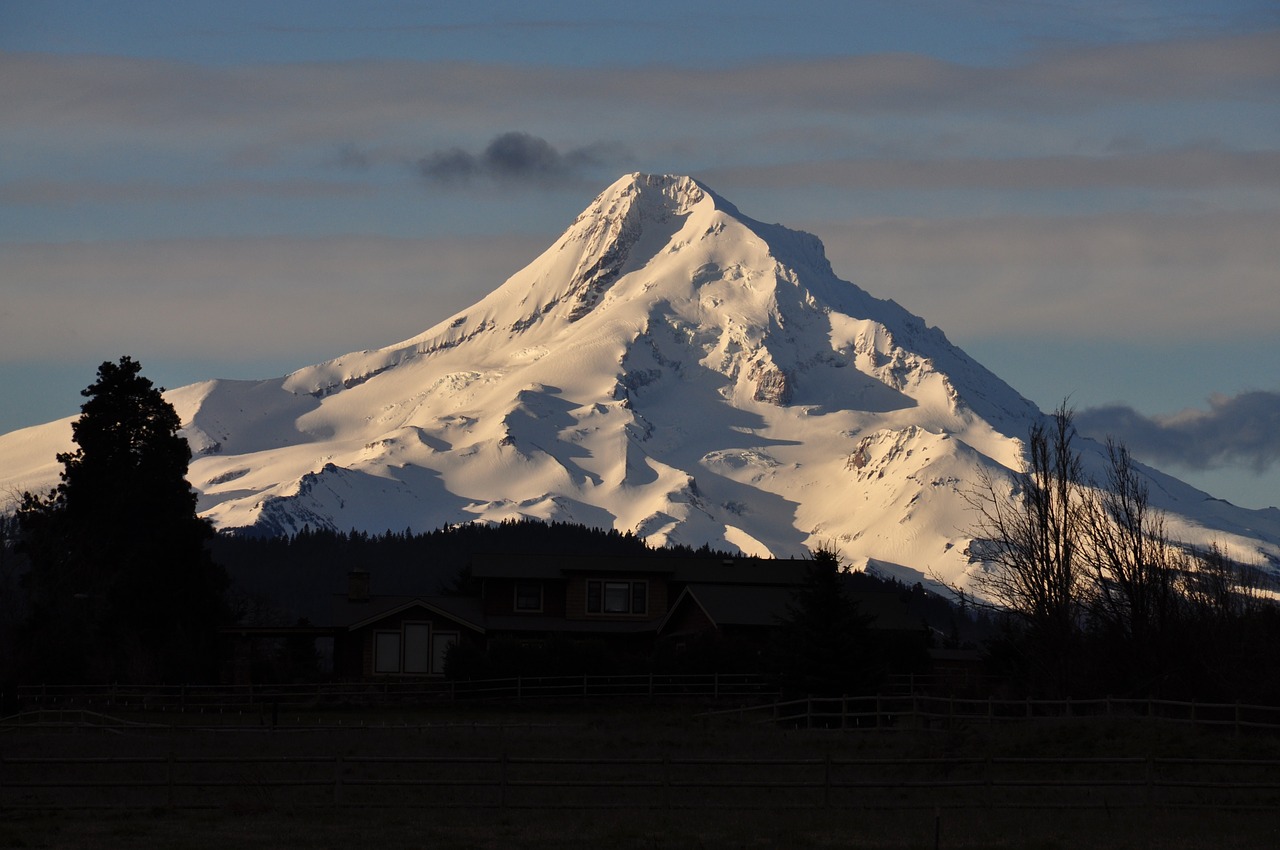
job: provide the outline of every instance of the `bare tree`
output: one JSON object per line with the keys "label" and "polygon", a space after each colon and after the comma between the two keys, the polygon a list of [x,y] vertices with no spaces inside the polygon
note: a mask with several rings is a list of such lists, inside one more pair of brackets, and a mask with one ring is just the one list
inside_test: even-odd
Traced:
{"label": "bare tree", "polygon": [[987,566],[977,579],[980,592],[1023,618],[1030,627],[1055,644],[1070,638],[1079,625],[1084,574],[1079,542],[1087,524],[1085,488],[1080,457],[1072,446],[1075,435],[1072,411],[1063,403],[1046,420],[1036,422],[1029,430],[1026,461],[1015,479],[1012,493],[991,473],[982,473],[977,486],[967,497],[978,518],[970,530],[975,540],[976,554]]}
{"label": "bare tree", "polygon": [[1092,568],[1092,611],[1096,619],[1116,636],[1144,646],[1169,623],[1175,612],[1178,599],[1177,578],[1182,569],[1180,550],[1167,536],[1164,514],[1151,506],[1148,487],[1137,469],[1127,448],[1109,437],[1106,444],[1108,460],[1107,481],[1090,493],[1087,531],[1088,559]]}
{"label": "bare tree", "polygon": [[1192,615],[1205,622],[1221,624],[1246,616],[1265,603],[1265,586],[1267,582],[1261,569],[1241,563],[1232,558],[1223,546],[1215,542],[1205,547],[1192,550],[1186,559],[1186,566],[1183,571],[1183,593],[1192,610]]}

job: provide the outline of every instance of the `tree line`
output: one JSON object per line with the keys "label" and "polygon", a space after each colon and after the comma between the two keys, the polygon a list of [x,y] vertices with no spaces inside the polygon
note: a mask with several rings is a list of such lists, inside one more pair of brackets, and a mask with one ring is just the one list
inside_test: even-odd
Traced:
{"label": "tree line", "polygon": [[[340,590],[348,569],[371,568],[382,593],[461,592],[466,586],[465,565],[475,554],[492,552],[667,556],[727,556],[708,547],[654,549],[632,534],[562,523],[521,522],[375,534],[308,529],[287,539],[218,535],[196,513],[196,495],[185,478],[191,455],[176,413],[130,357],[101,364],[73,430],[74,450],[56,456],[63,468],[59,485],[44,495],[24,493],[15,515],[0,521],[0,679],[40,682],[181,682],[217,680],[219,660],[218,629],[231,624],[294,625]],[[919,587],[885,586],[922,612],[921,625],[937,645],[958,646],[984,631],[997,633],[984,643],[989,671],[1012,690],[1044,696],[1127,695],[1280,702],[1280,608],[1261,568],[1234,560],[1223,546],[1192,547],[1173,538],[1163,514],[1152,506],[1146,480],[1124,445],[1108,440],[1101,481],[1087,475],[1066,404],[1029,430],[1026,460],[1012,484],[992,473],[982,474],[969,494],[977,589],[991,610],[957,590],[961,605],[944,610]],[[777,640],[791,687],[842,691],[880,676],[885,660],[847,592],[857,579],[841,572],[834,553],[818,550],[807,581],[778,627]],[[728,646],[706,646],[700,663],[741,665]]]}

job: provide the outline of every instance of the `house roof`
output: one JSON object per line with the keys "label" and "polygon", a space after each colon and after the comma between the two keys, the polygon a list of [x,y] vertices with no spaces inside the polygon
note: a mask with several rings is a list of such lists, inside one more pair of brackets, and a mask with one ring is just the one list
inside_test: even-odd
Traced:
{"label": "house roof", "polygon": [[[715,626],[773,626],[786,615],[788,605],[793,599],[794,587],[759,585],[688,584],[673,603],[657,628],[661,634],[683,606],[697,605]],[[876,630],[899,631],[916,631],[923,628],[922,623],[912,617],[899,595],[891,592],[851,592],[850,597],[858,606],[859,613],[871,617],[869,627]]]}
{"label": "house roof", "polygon": [[906,604],[898,593],[889,591],[881,592],[859,592],[855,591],[848,594],[858,605],[859,614],[871,617],[870,628],[877,630],[892,631],[921,631],[926,627],[921,619],[911,615]]}
{"label": "house roof", "polygon": [[370,625],[388,617],[416,608],[421,608],[477,632],[483,633],[486,629],[481,600],[469,597],[443,596],[371,596],[365,601],[352,601],[345,595],[335,597],[331,618],[334,625],[349,630],[354,630]]}
{"label": "house roof", "polygon": [[671,562],[675,559],[629,556],[623,557],[564,555],[488,554],[473,557],[470,563],[472,576],[476,578],[518,578],[561,579],[572,573],[601,572],[636,574],[670,574],[675,570]]}
{"label": "house roof", "polygon": [[490,554],[474,557],[471,562],[471,573],[474,578],[502,578],[559,580],[575,574],[588,574],[665,575],[674,583],[780,585],[793,587],[803,582],[807,562],[802,560],[705,557],[601,556]]}
{"label": "house roof", "polygon": [[792,595],[789,590],[776,586],[690,584],[686,586],[659,625],[659,633],[663,632],[681,607],[691,605],[697,605],[715,626],[773,626],[784,613]]}

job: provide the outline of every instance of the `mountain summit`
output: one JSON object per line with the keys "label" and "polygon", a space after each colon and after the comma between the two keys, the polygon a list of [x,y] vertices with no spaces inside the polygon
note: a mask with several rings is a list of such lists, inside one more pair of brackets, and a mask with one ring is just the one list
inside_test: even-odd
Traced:
{"label": "mountain summit", "polygon": [[[311,528],[430,530],[449,523],[535,518],[630,530],[654,543],[683,543],[786,556],[829,543],[854,560],[908,577],[931,573],[963,582],[970,518],[964,494],[980,469],[1018,468],[1028,427],[1041,412],[916,316],[835,276],[817,237],[751,219],[690,177],[631,174],[607,187],[547,251],[480,301],[403,344],[350,354],[265,382],[211,380],[169,392],[195,454],[189,478],[200,494],[200,510],[219,526],[276,534]],[[1243,511],[1151,470],[1153,499],[1191,539],[1212,537],[1272,559],[1280,555],[1280,511]],[[0,437],[0,485],[33,490],[57,479],[52,457],[69,442],[66,421]]]}

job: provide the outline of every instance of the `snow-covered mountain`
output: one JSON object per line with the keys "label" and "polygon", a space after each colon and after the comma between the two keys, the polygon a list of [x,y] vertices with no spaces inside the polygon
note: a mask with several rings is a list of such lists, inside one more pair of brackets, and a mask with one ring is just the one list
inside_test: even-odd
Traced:
{"label": "snow-covered mountain", "polygon": [[[213,380],[169,391],[195,455],[189,474],[202,512],[222,528],[252,527],[270,534],[314,527],[429,530],[447,523],[527,517],[631,530],[654,543],[675,542],[786,556],[823,544],[835,544],[849,559],[911,578],[928,573],[963,582],[971,514],[963,495],[981,469],[1016,469],[1036,407],[913,314],[835,277],[817,237],[752,220],[697,181],[686,177],[632,174],[608,187],[548,250],[478,303],[403,344],[351,354],[262,382]],[[1280,562],[1280,511],[1242,510],[1152,470],[1152,500],[1169,513],[1174,534],[1191,541],[1217,540],[1258,561]],[[57,481],[54,454],[70,445],[66,420],[0,436],[0,492],[44,489]]]}

